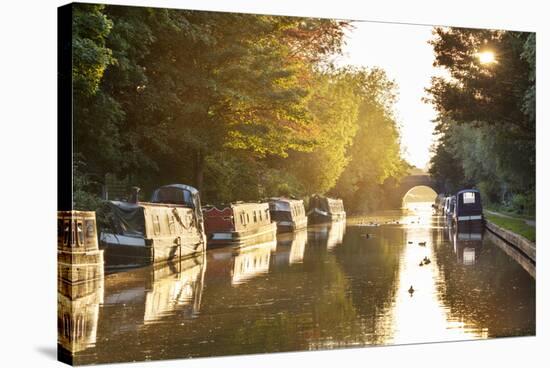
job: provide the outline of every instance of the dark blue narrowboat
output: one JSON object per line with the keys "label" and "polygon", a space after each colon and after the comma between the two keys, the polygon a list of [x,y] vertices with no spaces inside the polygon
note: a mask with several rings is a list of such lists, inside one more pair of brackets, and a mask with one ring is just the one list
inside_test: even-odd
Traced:
{"label": "dark blue narrowboat", "polygon": [[474,221],[479,222],[483,221],[483,210],[481,200],[481,196],[479,191],[475,189],[466,189],[459,191],[456,195],[456,202],[455,206],[454,211],[450,212],[453,214],[453,220],[457,223],[463,223],[469,221]]}
{"label": "dark blue narrowboat", "polygon": [[346,214],[342,200],[333,198],[325,197],[318,195],[313,195],[310,199],[309,204],[308,219],[309,223],[315,224],[322,223],[345,220]]}

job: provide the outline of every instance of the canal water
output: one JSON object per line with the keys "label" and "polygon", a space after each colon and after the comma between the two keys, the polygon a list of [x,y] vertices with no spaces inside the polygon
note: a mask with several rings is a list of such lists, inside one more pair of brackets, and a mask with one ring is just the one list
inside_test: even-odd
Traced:
{"label": "canal water", "polygon": [[75,364],[84,364],[323,349],[358,346],[452,341],[535,334],[535,279],[511,257],[479,230],[471,229],[459,233],[446,225],[444,220],[428,211],[409,213],[395,211],[375,214],[368,217],[348,218],[347,223],[310,226],[306,231],[278,236],[277,242],[261,244],[241,249],[217,249],[208,251],[207,256],[161,267],[149,267],[108,274],[96,294],[72,305],[73,310],[81,313],[80,332],[73,339],[76,347]]}

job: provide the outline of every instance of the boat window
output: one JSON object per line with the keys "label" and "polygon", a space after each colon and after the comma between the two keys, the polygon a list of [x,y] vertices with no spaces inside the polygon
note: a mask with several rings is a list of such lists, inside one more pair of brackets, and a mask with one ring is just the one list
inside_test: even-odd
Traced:
{"label": "boat window", "polygon": [[260,210],[258,211],[259,215],[259,220],[262,221],[263,220],[262,215],[262,211]]}
{"label": "boat window", "polygon": [[194,200],[192,195],[190,191],[172,187],[164,187],[157,189],[154,193],[151,201],[154,203],[164,203],[184,205],[194,208],[195,206]]}
{"label": "boat window", "polygon": [[257,215],[255,209],[253,212],[253,220],[255,224],[257,221]]}
{"label": "boat window", "polygon": [[470,204],[475,203],[475,193],[473,192],[465,192],[467,193],[463,193],[463,203],[466,204]]}
{"label": "boat window", "polygon": [[246,215],[246,222],[247,224],[250,223],[250,220],[248,212]]}

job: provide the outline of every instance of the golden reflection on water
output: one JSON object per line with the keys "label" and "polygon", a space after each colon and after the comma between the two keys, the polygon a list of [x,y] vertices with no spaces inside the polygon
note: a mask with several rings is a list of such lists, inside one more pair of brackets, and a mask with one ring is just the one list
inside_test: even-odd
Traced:
{"label": "golden reflection on water", "polygon": [[[441,217],[433,216],[431,206],[416,203],[404,214],[400,211],[382,211],[366,217],[349,217],[346,223],[314,225],[301,232],[277,235],[277,241],[236,248],[228,247],[209,250],[206,259],[194,259],[161,267],[153,266],[109,274],[105,278],[105,296],[102,288],[85,288],[77,300],[60,299],[60,333],[68,339],[60,345],[71,343],[77,364],[82,364],[305,350],[357,346],[449,341],[491,337],[533,335],[535,331],[535,284],[533,279],[511,258],[479,233],[454,231]],[[70,312],[81,319],[69,319],[65,314]],[[419,265],[426,256],[431,262]]]}
{"label": "golden reflection on water", "polygon": [[232,285],[238,285],[244,283],[253,278],[263,274],[267,274],[269,271],[271,252],[276,249],[276,240],[269,242],[238,249],[234,256],[234,264],[232,275]]}
{"label": "golden reflection on water", "polygon": [[145,301],[144,324],[154,323],[165,316],[173,313],[178,307],[187,306],[191,306],[191,313],[195,314],[199,313],[206,265],[206,259],[203,255],[198,262],[188,263],[187,265],[182,262],[177,262],[172,265],[169,264],[154,270],[152,277],[153,281],[150,290],[146,292]]}
{"label": "golden reflection on water", "polygon": [[[441,297],[444,286],[443,279],[437,264],[438,260],[434,251],[434,242],[432,229],[430,225],[432,218],[431,203],[420,203],[416,202],[408,208],[415,209],[415,213],[403,217],[402,221],[407,225],[405,231],[405,241],[406,245],[400,260],[396,297],[389,315],[389,323],[392,327],[393,331],[385,343],[390,344],[420,343],[425,342],[466,340],[474,338],[484,337],[484,333],[468,329],[463,321],[454,320],[450,317]],[[428,265],[421,261],[426,257],[431,261]]]}

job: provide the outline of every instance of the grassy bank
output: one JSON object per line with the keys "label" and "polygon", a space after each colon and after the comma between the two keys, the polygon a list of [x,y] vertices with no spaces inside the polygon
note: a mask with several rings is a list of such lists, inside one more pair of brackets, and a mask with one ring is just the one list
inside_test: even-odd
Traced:
{"label": "grassy bank", "polygon": [[524,219],[531,220],[535,220],[535,215],[530,213],[519,213],[515,211],[511,210],[507,207],[503,206],[499,206],[491,204],[486,206],[484,204],[484,209],[485,209],[503,214],[509,216]]}
{"label": "grassy bank", "polygon": [[489,221],[501,227],[511,231],[524,237],[531,241],[536,242],[536,227],[527,225],[523,219],[515,218],[514,219],[510,218],[502,217],[485,212],[484,217]]}

